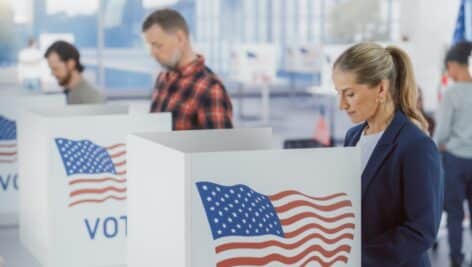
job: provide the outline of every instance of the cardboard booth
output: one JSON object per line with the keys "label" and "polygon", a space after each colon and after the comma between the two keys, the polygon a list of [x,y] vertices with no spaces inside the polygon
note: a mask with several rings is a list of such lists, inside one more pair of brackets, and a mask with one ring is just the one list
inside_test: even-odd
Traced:
{"label": "cardboard booth", "polygon": [[34,107],[47,106],[53,107],[56,106],[65,106],[65,99],[63,95],[44,95],[34,94],[18,89],[14,90],[8,90],[0,91],[0,225],[18,225],[18,200],[19,188],[18,183],[20,178],[18,175],[18,164],[17,121],[22,110]]}
{"label": "cardboard booth", "polygon": [[126,137],[129,133],[143,131],[170,131],[172,126],[170,113],[128,115],[128,105],[82,105],[63,108],[50,108],[36,109],[23,113],[20,122],[19,129],[28,128],[31,135],[22,130],[19,135],[20,149],[20,210],[20,241],[40,262],[43,266],[51,267],[116,266],[126,264],[127,216],[126,205],[128,197],[127,191],[128,175]]}
{"label": "cardboard booth", "polygon": [[207,266],[342,266],[361,267],[361,208],[360,153],[358,148],[343,148],[288,150],[270,150],[271,132],[266,129],[224,130],[133,134],[128,137],[129,157],[128,210],[129,216],[128,267],[157,266],[196,267]]}

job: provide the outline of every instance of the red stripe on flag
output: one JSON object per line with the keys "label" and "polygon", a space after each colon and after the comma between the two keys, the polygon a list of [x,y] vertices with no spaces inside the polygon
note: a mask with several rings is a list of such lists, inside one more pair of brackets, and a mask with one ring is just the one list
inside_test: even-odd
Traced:
{"label": "red stripe on flag", "polygon": [[303,196],[313,200],[322,201],[333,199],[342,196],[347,196],[347,194],[345,193],[340,193],[327,196],[323,197],[312,197],[302,193],[298,191],[292,190],[287,190],[289,191],[285,191],[269,196],[269,199],[272,201],[276,201],[281,199],[285,197],[296,195]]}
{"label": "red stripe on flag", "polygon": [[125,165],[126,165],[126,161],[127,160],[123,161],[113,164],[116,166],[114,167],[119,167]]}
{"label": "red stripe on flag", "polygon": [[102,203],[108,200],[112,199],[120,201],[126,200],[128,198],[126,197],[119,197],[113,196],[109,196],[101,199],[86,199],[70,203],[69,206],[70,207],[81,204],[88,203]]}
{"label": "red stripe on flag", "polygon": [[346,239],[353,240],[354,238],[353,234],[347,233],[333,239],[327,238],[318,233],[314,233],[309,235],[298,241],[290,244],[280,242],[280,241],[271,240],[263,242],[254,243],[244,242],[237,242],[224,244],[216,247],[216,253],[220,253],[228,250],[235,249],[262,249],[270,247],[276,247],[289,250],[291,249],[295,249],[310,241],[314,239],[318,239],[322,241],[327,244],[334,244],[342,240]]}
{"label": "red stripe on flag", "polygon": [[323,226],[319,224],[313,223],[311,223],[297,229],[291,232],[289,232],[285,233],[285,238],[292,238],[297,236],[306,231],[314,229],[320,230],[325,233],[330,234],[334,234],[338,232],[342,231],[346,229],[352,229],[352,231],[355,227],[356,226],[352,223],[347,223],[335,228],[330,229]]}
{"label": "red stripe on flag", "polygon": [[280,254],[271,254],[267,256],[263,257],[246,257],[232,258],[218,262],[216,267],[244,266],[264,266],[270,263],[275,261],[287,265],[294,264],[301,260],[308,255],[313,252],[318,252],[325,257],[332,257],[336,255],[341,252],[350,253],[351,247],[347,245],[340,246],[333,250],[326,250],[322,247],[318,245],[314,245],[309,247],[297,255],[290,257],[285,256]]}
{"label": "red stripe on flag", "polygon": [[299,200],[291,202],[281,206],[275,207],[275,210],[279,213],[285,212],[299,207],[309,207],[325,212],[329,212],[337,210],[343,208],[348,207],[352,207],[352,205],[351,201],[347,200],[339,202],[329,205],[319,205],[306,201],[302,200]]}
{"label": "red stripe on flag", "polygon": [[15,151],[13,152],[0,152],[0,156],[13,156],[17,155],[17,152]]}
{"label": "red stripe on flag", "polygon": [[120,152],[110,155],[111,158],[114,158],[119,157],[126,154],[126,151],[121,151],[123,152]]}
{"label": "red stripe on flag", "polygon": [[111,150],[117,148],[117,147],[126,146],[125,144],[121,143],[113,145],[105,148],[108,150]]}
{"label": "red stripe on flag", "polygon": [[119,188],[111,186],[100,189],[84,189],[73,191],[70,193],[70,197],[72,197],[83,194],[103,194],[103,193],[111,191],[119,193],[123,193],[127,191],[127,189],[125,188]]}
{"label": "red stripe on flag", "polygon": [[347,264],[348,260],[349,259],[345,256],[339,256],[332,260],[328,262],[323,261],[322,259],[317,256],[312,256],[314,257],[311,257],[302,264],[301,267],[304,267],[309,264],[307,263],[314,262],[318,262],[321,266],[322,267],[329,267],[333,265],[338,261],[343,262]]}

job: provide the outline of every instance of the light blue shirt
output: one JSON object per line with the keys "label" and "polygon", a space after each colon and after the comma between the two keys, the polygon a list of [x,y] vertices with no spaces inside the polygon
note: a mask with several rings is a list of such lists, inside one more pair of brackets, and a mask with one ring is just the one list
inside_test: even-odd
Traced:
{"label": "light blue shirt", "polygon": [[362,134],[357,145],[358,146],[360,147],[361,151],[361,157],[362,171],[364,170],[375,148],[377,144],[384,132],[384,131],[378,133],[369,135]]}
{"label": "light blue shirt", "polygon": [[464,158],[472,158],[472,82],[461,82],[451,85],[448,89],[445,94],[442,102],[440,103],[437,115],[437,127],[434,136],[434,141],[439,145],[445,145],[446,150],[453,155]]}

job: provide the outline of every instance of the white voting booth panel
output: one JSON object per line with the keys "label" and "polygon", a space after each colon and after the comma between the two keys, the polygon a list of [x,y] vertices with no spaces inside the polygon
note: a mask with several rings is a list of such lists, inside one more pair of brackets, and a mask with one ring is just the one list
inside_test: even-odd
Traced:
{"label": "white voting booth panel", "polygon": [[321,71],[322,59],[322,47],[319,45],[310,45],[306,44],[304,45],[290,45],[285,48],[285,70],[290,72],[303,73],[309,73],[313,74]]}
{"label": "white voting booth panel", "polygon": [[127,214],[126,210],[127,192],[127,156],[126,135],[136,131],[171,131],[171,117],[169,113],[129,115],[127,105],[83,105],[57,109],[35,109],[22,114],[19,127],[28,127],[35,135],[19,134],[20,150],[20,175],[25,178],[20,181],[20,241],[45,267],[114,266],[126,264]]}
{"label": "white voting booth panel", "polygon": [[[270,118],[270,90],[269,86],[278,83],[277,78],[277,69],[278,47],[272,44],[266,43],[257,44],[253,43],[251,44],[232,44],[230,51],[230,63],[229,78],[234,81],[240,84],[240,91],[244,87],[253,87],[255,86],[261,90],[261,108],[260,110],[262,123],[268,125]],[[242,105],[242,101],[238,104]]]}
{"label": "white voting booth panel", "polygon": [[238,44],[232,45],[230,57],[230,77],[232,80],[246,84],[256,85],[273,83],[276,79],[277,67],[277,56],[278,52],[277,47],[272,44],[264,43],[262,44]]}
{"label": "white voting booth panel", "polygon": [[128,104],[129,106],[129,114],[145,114],[150,113],[150,109],[151,105],[150,101],[133,101]]}
{"label": "white voting booth panel", "polygon": [[0,91],[0,225],[16,225],[18,222],[18,179],[22,179],[18,177],[18,164],[17,121],[22,110],[34,107],[43,106],[65,106],[65,99],[63,95],[42,95],[34,94],[18,89],[16,90],[10,90]]}
{"label": "white voting booth panel", "polygon": [[191,267],[210,266],[340,266],[361,267],[361,231],[360,154],[357,148],[308,149],[298,150],[270,150],[270,132],[258,130],[229,130],[211,132],[155,133],[133,134],[128,137],[130,176],[128,210],[129,216],[128,267],[159,266]]}

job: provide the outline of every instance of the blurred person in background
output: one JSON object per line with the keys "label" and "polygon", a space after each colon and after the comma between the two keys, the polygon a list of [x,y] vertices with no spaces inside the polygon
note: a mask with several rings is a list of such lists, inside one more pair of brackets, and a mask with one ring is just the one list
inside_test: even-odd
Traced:
{"label": "blurred person in background", "polygon": [[446,91],[437,113],[437,127],[434,135],[434,139],[442,153],[445,178],[445,208],[447,216],[448,242],[449,240],[451,266],[456,267],[463,266],[464,259],[464,255],[462,251],[463,239],[462,233],[463,233],[462,225],[464,218],[464,200],[471,198],[472,186],[472,77],[469,71],[469,59],[471,54],[472,46],[472,42],[459,42],[450,48],[447,53],[444,61],[447,73],[453,82]]}
{"label": "blurred person in background", "polygon": [[40,81],[41,77],[41,66],[42,56],[40,51],[37,47],[35,39],[32,38],[28,39],[27,47],[21,50],[18,55],[18,79],[20,84],[24,87],[30,90],[35,91],[39,91],[41,85]]}
{"label": "blurred person in background", "polygon": [[55,41],[46,51],[44,56],[47,60],[52,74],[57,80],[59,85],[63,87],[66,95],[67,104],[71,105],[74,104],[100,104],[105,102],[105,98],[98,90],[98,89],[85,79],[82,74],[84,67],[80,61],[80,55],[76,47],[69,43],[64,41]]}

